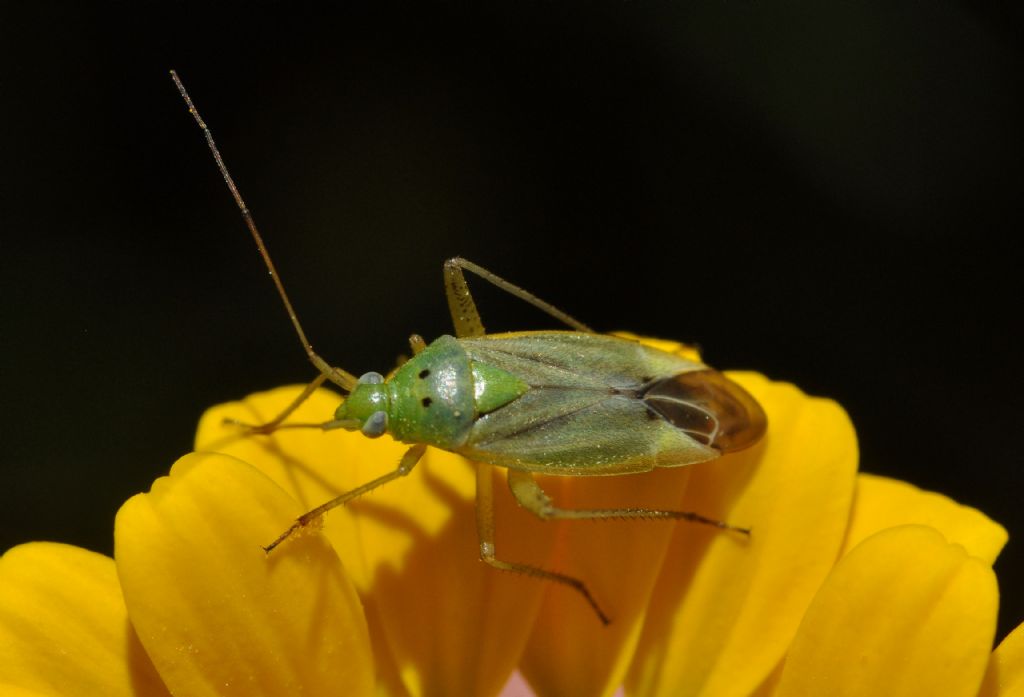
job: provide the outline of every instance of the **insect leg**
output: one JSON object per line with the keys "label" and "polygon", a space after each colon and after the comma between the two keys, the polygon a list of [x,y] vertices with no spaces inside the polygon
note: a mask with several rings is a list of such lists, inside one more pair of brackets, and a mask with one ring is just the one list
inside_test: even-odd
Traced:
{"label": "insect leg", "polygon": [[484,329],[464,276],[463,269],[467,270],[516,297],[530,304],[563,323],[580,332],[594,333],[591,328],[529,292],[511,283],[482,267],[465,259],[457,257],[445,261],[444,272],[447,298],[458,338],[483,336]]}
{"label": "insect leg", "polygon": [[426,343],[422,336],[418,334],[412,334],[409,338],[410,347],[414,355],[416,355],[423,351],[426,347]]}
{"label": "insect leg", "polygon": [[[417,334],[411,334],[409,340],[410,348],[414,357],[425,349],[427,345],[421,335]],[[404,354],[400,354],[397,358],[395,368],[397,369],[406,363],[411,358]]]}
{"label": "insect leg", "polygon": [[520,574],[565,585],[582,595],[604,625],[608,625],[611,621],[598,604],[583,581],[574,577],[527,564],[502,561],[496,558],[492,468],[482,463],[477,463],[477,473],[476,514],[481,560],[496,569]]}
{"label": "insect leg", "polygon": [[[409,474],[422,457],[427,446],[423,444],[417,444],[409,448],[401,459],[396,469],[356,488],[342,494],[301,515],[293,524],[272,542],[263,548],[265,552],[269,553],[293,534],[317,520],[326,512],[338,506],[342,505],[386,483]],[[334,422],[328,422],[321,427],[325,427]]]}
{"label": "insect leg", "polygon": [[[280,428],[283,421],[291,414],[304,402],[327,380],[327,374],[321,373],[310,383],[304,389],[284,410],[271,420],[261,424],[249,424],[233,418],[225,418],[224,423],[237,426],[243,429],[246,434],[269,434]],[[319,423],[310,426],[320,426]]]}
{"label": "insect leg", "polygon": [[458,259],[451,259],[445,262],[443,269],[446,295],[455,330],[456,336],[462,338],[483,336],[485,332],[480,316],[467,284]]}
{"label": "insect leg", "polygon": [[509,469],[508,484],[517,501],[525,508],[543,520],[556,519],[669,519],[690,521],[740,533],[749,536],[751,529],[736,526],[692,512],[637,508],[597,509],[565,509],[554,506],[550,497],[543,491],[530,472]]}

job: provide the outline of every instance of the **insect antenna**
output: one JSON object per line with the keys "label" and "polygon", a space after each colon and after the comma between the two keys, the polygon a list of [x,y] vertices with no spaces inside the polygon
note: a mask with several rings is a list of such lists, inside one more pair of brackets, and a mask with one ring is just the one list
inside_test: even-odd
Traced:
{"label": "insect antenna", "polygon": [[211,132],[200,115],[176,71],[171,70],[170,75],[193,117],[202,131],[218,168],[236,203],[261,255],[296,332],[311,362],[329,380],[349,392],[357,384],[357,378],[344,370],[332,366],[315,352],[302,327],[287,293],[273,263],[251,213],[240,194],[228,170],[216,145]]}

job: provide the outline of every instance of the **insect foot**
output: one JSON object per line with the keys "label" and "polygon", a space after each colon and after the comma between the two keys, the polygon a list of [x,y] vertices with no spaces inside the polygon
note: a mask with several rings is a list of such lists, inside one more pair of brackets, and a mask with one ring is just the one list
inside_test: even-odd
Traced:
{"label": "insect foot", "polygon": [[322,514],[318,514],[314,515],[304,514],[294,521],[291,526],[287,529],[272,542],[263,547],[264,552],[268,555],[277,547],[290,538],[299,536],[308,530],[319,531],[323,528],[323,518]]}

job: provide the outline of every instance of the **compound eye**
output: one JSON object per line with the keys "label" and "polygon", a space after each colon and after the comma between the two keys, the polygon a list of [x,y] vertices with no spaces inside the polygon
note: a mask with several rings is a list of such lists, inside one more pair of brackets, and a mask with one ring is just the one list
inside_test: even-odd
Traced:
{"label": "compound eye", "polygon": [[367,372],[357,379],[358,384],[382,384],[384,381],[384,377],[380,373],[374,372]]}
{"label": "compound eye", "polygon": [[367,418],[361,429],[363,435],[370,438],[376,438],[381,436],[387,431],[388,417],[386,411],[376,411]]}

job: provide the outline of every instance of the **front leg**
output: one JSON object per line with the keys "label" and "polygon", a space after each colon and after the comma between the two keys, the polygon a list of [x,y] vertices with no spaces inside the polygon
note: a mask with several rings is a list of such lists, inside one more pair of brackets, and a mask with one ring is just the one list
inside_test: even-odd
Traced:
{"label": "front leg", "polygon": [[316,521],[326,512],[395,479],[408,475],[425,453],[427,445],[417,444],[410,447],[402,457],[396,469],[358,487],[342,494],[301,515],[295,522],[276,539],[264,548],[265,553],[269,553],[287,539]]}

